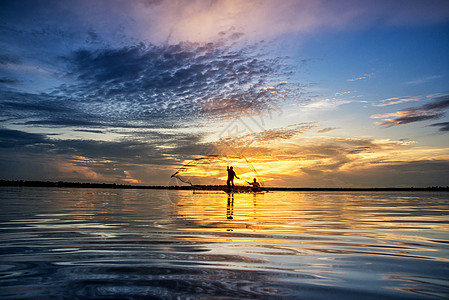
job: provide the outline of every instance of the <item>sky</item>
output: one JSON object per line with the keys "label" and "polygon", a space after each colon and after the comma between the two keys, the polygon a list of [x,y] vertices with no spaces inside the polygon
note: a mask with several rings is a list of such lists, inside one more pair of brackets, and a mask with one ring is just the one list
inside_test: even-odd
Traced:
{"label": "sky", "polygon": [[267,186],[298,187],[422,187],[449,185],[449,1],[426,1],[298,0],[294,1],[182,0],[79,0],[28,0],[13,1],[3,0],[0,6],[0,179],[93,182],[145,185],[166,185],[172,182],[171,175],[178,170],[194,184],[225,184],[226,165],[234,165],[241,178],[235,184],[243,184],[255,176]]}

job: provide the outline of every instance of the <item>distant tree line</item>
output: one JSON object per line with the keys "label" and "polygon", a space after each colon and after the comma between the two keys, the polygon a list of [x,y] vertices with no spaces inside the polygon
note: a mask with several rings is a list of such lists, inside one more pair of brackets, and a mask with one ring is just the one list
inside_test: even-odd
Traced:
{"label": "distant tree line", "polygon": [[[226,185],[207,185],[185,186],[136,185],[109,183],[93,183],[73,182],[57,181],[59,182],[45,181],[35,181],[13,180],[0,180],[0,186],[40,187],[86,188],[104,188],[127,189],[165,189],[188,190],[226,190]],[[430,187],[403,187],[381,188],[349,188],[345,187],[339,188],[295,188],[273,187],[265,187],[270,191],[449,191],[449,186],[444,187],[440,186],[434,186]],[[243,186],[235,187],[236,190],[248,188]]]}

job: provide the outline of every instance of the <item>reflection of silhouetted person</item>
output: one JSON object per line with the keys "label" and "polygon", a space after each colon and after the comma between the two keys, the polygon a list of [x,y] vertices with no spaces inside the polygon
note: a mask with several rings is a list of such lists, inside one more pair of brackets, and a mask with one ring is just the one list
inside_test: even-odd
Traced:
{"label": "reflection of silhouetted person", "polygon": [[251,185],[251,190],[254,192],[259,192],[260,190],[260,184],[258,183],[256,177],[255,179],[254,177],[253,182],[249,182],[247,183]]}
{"label": "reflection of silhouetted person", "polygon": [[228,174],[227,183],[228,192],[230,192],[234,187],[234,178],[240,179],[239,178],[234,171],[232,166],[230,167],[228,167],[227,170]]}
{"label": "reflection of silhouetted person", "polygon": [[233,193],[229,193],[228,195],[227,210],[227,219],[233,219],[233,209],[234,195]]}

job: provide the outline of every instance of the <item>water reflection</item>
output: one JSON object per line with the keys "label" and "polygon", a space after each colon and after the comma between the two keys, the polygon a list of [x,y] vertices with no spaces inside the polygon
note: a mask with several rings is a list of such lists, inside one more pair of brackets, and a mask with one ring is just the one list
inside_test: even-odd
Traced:
{"label": "water reflection", "polygon": [[230,193],[228,194],[227,207],[227,212],[226,216],[228,220],[232,220],[233,219],[234,201],[234,193]]}
{"label": "water reflection", "polygon": [[0,242],[0,298],[57,298],[62,296],[70,298],[187,298],[268,298],[273,297],[326,299],[331,298],[447,298],[449,293],[448,195],[439,193],[338,193],[334,192],[306,193],[279,192],[260,195],[215,193],[193,194],[189,191],[2,188],[0,192],[0,229],[2,233]]}

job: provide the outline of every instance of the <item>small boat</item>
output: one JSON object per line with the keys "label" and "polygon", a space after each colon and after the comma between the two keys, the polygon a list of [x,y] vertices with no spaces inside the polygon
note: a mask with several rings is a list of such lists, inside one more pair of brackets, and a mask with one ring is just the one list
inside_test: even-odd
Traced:
{"label": "small boat", "polygon": [[228,194],[264,194],[270,192],[267,190],[262,188],[256,191],[251,190],[253,189],[248,188],[242,189],[243,188],[239,188],[230,191],[226,189],[222,191]]}

